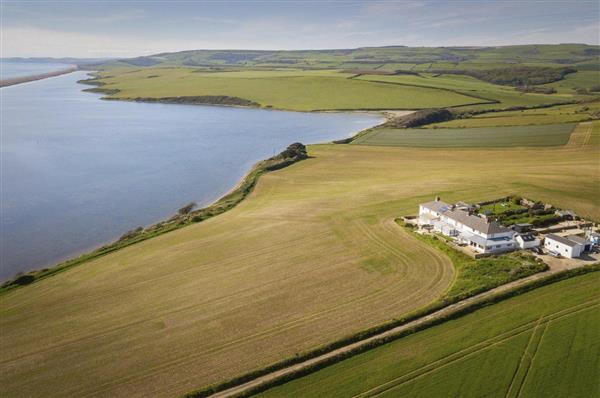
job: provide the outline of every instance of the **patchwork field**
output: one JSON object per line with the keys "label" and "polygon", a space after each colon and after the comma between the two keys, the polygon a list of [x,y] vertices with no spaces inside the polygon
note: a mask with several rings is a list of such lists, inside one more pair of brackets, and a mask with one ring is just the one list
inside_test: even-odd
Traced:
{"label": "patchwork field", "polygon": [[444,107],[486,102],[481,99],[462,94],[434,89],[404,86],[398,86],[381,83],[349,79],[351,75],[332,71],[279,71],[205,72],[188,68],[151,68],[141,70],[129,69],[120,69],[103,72],[103,89],[120,91],[108,97],[116,99],[154,98],[192,96],[231,96],[253,101],[264,107],[304,111],[344,109],[410,109]]}
{"label": "patchwork field", "polygon": [[[394,217],[415,212],[418,203],[440,195],[447,201],[479,201],[515,193],[575,210],[578,214],[600,221],[599,188],[600,123],[584,124],[573,133],[567,146],[527,148],[463,148],[454,150],[353,145],[318,145],[309,147],[310,159],[262,177],[255,191],[236,208],[217,217],[132,246],[25,287],[3,294],[0,306],[0,395],[8,397],[39,395],[174,396],[247,372],[418,309],[446,293],[456,275],[449,259],[433,247],[412,237],[393,222]],[[515,342],[525,345],[520,336]]]}
{"label": "patchwork field", "polygon": [[597,332],[600,327],[600,271],[550,285],[482,309],[463,317],[417,333],[351,358],[312,374],[267,391],[259,396],[266,397],[373,397],[501,397],[595,397],[600,395],[600,336]]}
{"label": "patchwork field", "polygon": [[[559,81],[543,85],[543,87],[550,87],[555,89],[559,93],[566,93],[570,94],[574,93],[579,89],[587,89],[585,90],[595,89],[600,90],[600,71],[596,70],[597,71],[580,71],[576,73],[567,75],[564,80]],[[590,92],[590,94],[600,95],[599,91],[594,92]]]}
{"label": "patchwork field", "polygon": [[574,128],[575,124],[560,124],[556,125],[505,127],[487,127],[458,129],[452,128],[422,129],[418,128],[412,129],[377,128],[357,138],[352,144],[387,146],[427,147],[449,148],[460,147],[508,147],[531,146],[555,146],[564,145],[569,141],[570,135]]}
{"label": "patchwork field", "polygon": [[424,73],[419,75],[399,75],[395,76],[363,75],[356,79],[377,82],[385,82],[389,84],[394,84],[400,87],[407,86],[430,87],[434,87],[468,95],[474,95],[490,101],[498,101],[498,103],[475,105],[460,108],[464,110],[501,109],[516,106],[530,106],[544,104],[551,104],[563,102],[571,99],[565,96],[524,93],[517,91],[514,87],[498,85],[482,81],[468,76],[445,74],[430,74]]}
{"label": "patchwork field", "polygon": [[556,106],[556,107],[537,109],[531,109],[519,111],[510,111],[487,113],[473,116],[469,118],[453,120],[446,122],[432,124],[424,126],[426,128],[464,128],[485,127],[508,126],[517,126],[540,125],[571,123],[589,120],[600,115],[600,101],[586,103]]}

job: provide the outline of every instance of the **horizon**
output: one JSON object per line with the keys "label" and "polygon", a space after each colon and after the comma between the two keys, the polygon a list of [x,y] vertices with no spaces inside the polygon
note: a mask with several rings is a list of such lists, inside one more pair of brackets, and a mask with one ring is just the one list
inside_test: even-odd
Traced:
{"label": "horizon", "polygon": [[333,48],[313,49],[307,48],[290,50],[280,49],[267,50],[250,48],[246,49],[238,48],[221,48],[209,49],[205,48],[187,49],[170,52],[165,52],[142,55],[135,55],[131,57],[87,57],[63,56],[59,57],[45,56],[28,56],[0,57],[1,60],[12,59],[60,59],[64,58],[85,59],[91,60],[96,59],[110,60],[111,59],[120,59],[157,56],[163,54],[171,54],[187,52],[204,51],[230,51],[270,52],[291,52],[314,51],[321,51],[354,50],[374,48],[447,48],[451,49],[464,48],[474,49],[531,46],[547,46],[570,45],[580,45],[600,47],[600,44],[591,44],[580,42],[566,42],[560,43],[547,44],[541,43],[532,43],[508,45],[488,46],[468,46],[464,45],[446,46],[412,46],[398,45],[376,46],[369,46],[342,48]]}
{"label": "horizon", "polygon": [[348,49],[372,47],[497,47],[514,45],[577,44],[600,45],[600,27],[597,21],[600,5],[595,1],[540,1],[524,3],[500,1],[475,2],[467,0],[453,1],[327,1],[318,3],[311,1],[270,2],[265,0],[191,3],[183,1],[169,2],[170,8],[159,1],[127,1],[118,3],[93,1],[53,1],[47,2],[6,0],[0,5],[2,28],[2,58],[72,57],[77,58],[124,58],[185,51],[213,50],[248,51],[285,51]]}

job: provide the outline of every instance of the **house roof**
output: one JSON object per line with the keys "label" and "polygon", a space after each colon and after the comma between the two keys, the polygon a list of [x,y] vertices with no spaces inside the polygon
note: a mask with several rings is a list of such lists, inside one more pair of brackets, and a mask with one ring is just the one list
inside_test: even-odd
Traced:
{"label": "house roof", "polygon": [[587,239],[581,237],[576,235],[571,235],[566,238],[576,243],[580,243],[578,244],[584,245],[588,243]]}
{"label": "house roof", "polygon": [[452,206],[442,201],[438,200],[439,201],[434,201],[428,202],[421,204],[421,206],[428,209],[436,212],[440,212],[440,210],[444,209],[448,209]]}
{"label": "house roof", "polygon": [[570,247],[574,247],[576,246],[581,244],[564,237],[553,234],[549,234],[544,238],[555,241]]}
{"label": "house roof", "polygon": [[483,233],[487,235],[511,231],[511,230],[495,222],[489,222],[485,219],[479,216],[473,215],[468,212],[461,209],[457,209],[450,205],[442,201],[437,200],[423,203],[419,206],[421,206],[435,212],[440,213],[476,231]]}
{"label": "house roof", "polygon": [[522,235],[518,235],[524,242],[528,242],[535,241],[536,239],[534,235],[530,234],[520,234]]}
{"label": "house roof", "polygon": [[475,230],[488,235],[493,234],[511,231],[511,230],[501,225],[496,222],[489,222],[483,218],[475,215],[472,215],[465,211],[457,209],[458,210],[450,210],[443,212],[444,215],[462,224]]}

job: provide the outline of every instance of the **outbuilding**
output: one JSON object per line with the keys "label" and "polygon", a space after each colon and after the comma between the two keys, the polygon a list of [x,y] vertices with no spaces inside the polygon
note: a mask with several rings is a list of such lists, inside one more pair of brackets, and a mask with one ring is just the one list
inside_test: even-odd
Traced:
{"label": "outbuilding", "polygon": [[581,251],[590,251],[592,248],[593,243],[592,241],[577,235],[571,235],[566,237],[568,239],[583,246],[583,250]]}
{"label": "outbuilding", "polygon": [[537,247],[540,245],[540,240],[532,234],[525,233],[527,234],[520,234],[515,237],[515,239],[521,249],[527,249]]}
{"label": "outbuilding", "polygon": [[525,233],[530,231],[533,227],[533,225],[529,223],[517,223],[519,224],[514,224],[512,227],[513,230],[519,233]]}
{"label": "outbuilding", "polygon": [[572,258],[579,257],[584,250],[584,245],[568,238],[569,237],[564,237],[553,234],[547,234],[544,240],[544,248],[547,250],[552,251],[561,255],[568,258]]}

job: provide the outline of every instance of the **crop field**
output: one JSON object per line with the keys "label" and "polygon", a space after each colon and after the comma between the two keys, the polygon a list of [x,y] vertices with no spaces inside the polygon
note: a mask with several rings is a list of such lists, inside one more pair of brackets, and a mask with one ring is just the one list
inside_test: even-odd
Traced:
{"label": "crop field", "polygon": [[503,86],[485,82],[468,76],[445,74],[440,75],[424,73],[419,75],[399,75],[395,76],[375,75],[362,75],[358,79],[362,80],[384,82],[392,84],[425,87],[433,87],[450,90],[455,92],[477,96],[488,100],[499,101],[499,103],[491,104],[471,105],[460,108],[465,110],[498,109],[503,109],[515,106],[531,106],[543,104],[551,104],[563,102],[570,99],[569,96],[522,93],[518,91],[513,87]]}
{"label": "crop field", "polygon": [[465,128],[466,129],[447,128],[427,129],[417,128],[409,129],[377,128],[357,138],[352,144],[387,146],[430,147],[446,148],[463,147],[509,147],[532,146],[555,146],[564,145],[569,141],[570,135],[575,126],[574,124],[560,124],[558,125],[499,127]]}
{"label": "crop field", "polygon": [[556,106],[556,107],[536,109],[531,109],[519,111],[510,111],[486,113],[467,118],[432,124],[424,126],[426,128],[471,128],[482,127],[515,126],[542,125],[570,123],[589,120],[593,117],[597,117],[600,112],[600,101],[586,103]]}
{"label": "crop field", "polygon": [[102,89],[121,91],[108,97],[117,99],[153,98],[191,96],[234,96],[259,103],[262,107],[303,111],[345,109],[406,109],[429,108],[453,106],[485,102],[483,100],[462,94],[434,89],[394,85],[350,79],[350,75],[331,71],[264,71],[204,72],[188,68],[155,68],[153,69],[134,70],[121,69],[104,72],[103,76],[111,76],[101,80],[106,84]]}
{"label": "crop field", "polygon": [[477,311],[465,316],[422,331],[353,357],[312,374],[267,391],[259,396],[264,397],[372,397],[491,397],[596,397],[600,395],[600,362],[600,336],[597,332],[600,327],[600,272],[595,272],[546,286]]}
{"label": "crop field", "polygon": [[573,133],[569,144],[563,147],[434,149],[348,145],[310,145],[311,158],[262,177],[253,193],[233,210],[200,223],[134,245],[3,295],[0,304],[0,394],[4,397],[40,395],[55,396],[174,396],[242,374],[422,308],[447,293],[456,275],[449,258],[434,247],[411,236],[393,221],[397,216],[416,213],[417,204],[440,194],[444,200],[476,202],[514,193],[573,210],[584,217],[600,220],[598,157],[600,153],[600,123],[587,123]]}
{"label": "crop field", "polygon": [[[600,89],[600,71],[580,71],[576,73],[567,75],[564,80],[559,81],[543,85],[543,87],[551,87],[555,89],[560,93],[567,93],[572,94],[578,89],[582,88],[588,90],[595,87]],[[600,95],[600,92],[590,93],[591,94]]]}

